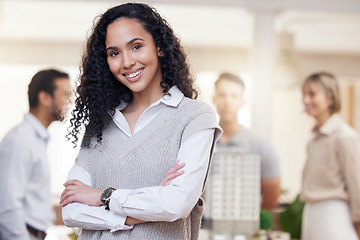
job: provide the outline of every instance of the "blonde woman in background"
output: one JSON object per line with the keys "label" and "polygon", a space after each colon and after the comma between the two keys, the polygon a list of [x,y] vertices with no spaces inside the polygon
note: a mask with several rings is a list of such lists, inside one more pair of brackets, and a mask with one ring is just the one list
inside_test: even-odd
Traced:
{"label": "blonde woman in background", "polygon": [[303,172],[301,198],[306,203],[303,214],[302,231],[302,240],[319,240],[323,239],[330,240],[355,240],[360,238],[360,142],[359,137],[355,131],[335,113],[340,112],[341,104],[338,84],[334,75],[328,73],[322,72],[313,74],[306,79],[303,85],[303,102],[306,113],[316,120],[316,124],[313,130],[314,136],[307,145],[307,160]]}

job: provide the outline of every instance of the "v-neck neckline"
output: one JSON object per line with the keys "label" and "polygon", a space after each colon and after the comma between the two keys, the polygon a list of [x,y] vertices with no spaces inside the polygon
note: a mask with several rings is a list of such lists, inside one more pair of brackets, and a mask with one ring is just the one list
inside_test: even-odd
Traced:
{"label": "v-neck neckline", "polygon": [[[177,107],[173,107],[169,106],[161,110],[158,115],[139,131],[134,134],[129,138],[125,139],[119,136],[122,130],[112,121],[110,122],[108,127],[105,130],[103,136],[103,143],[108,147],[114,151],[109,151],[118,154],[126,154],[134,149],[151,135],[164,125],[173,117],[179,113],[179,110],[183,108],[187,104],[184,104],[184,98]],[[119,139],[122,139],[119,145]],[[115,135],[114,131],[118,131]],[[108,133],[109,130],[112,133]]]}
{"label": "v-neck neckline", "polygon": [[[123,129],[121,129],[125,135],[129,138],[131,138],[136,134],[140,132],[145,126],[141,129],[139,131],[135,131],[137,128],[139,121],[143,117],[144,113],[150,109],[152,107],[154,107],[160,104],[161,104],[161,98],[159,99],[153,103],[142,112],[136,122],[132,133],[131,129],[130,124],[128,120],[125,116],[123,112],[122,111],[128,106],[125,106],[122,110],[118,109],[119,113],[117,114],[120,114],[123,122],[125,124],[121,124],[121,125]],[[153,121],[151,121],[147,124],[149,124]],[[161,110],[159,114],[160,114],[162,110]],[[156,105],[153,104],[157,103],[156,104]],[[118,127],[120,127],[119,125]]]}
{"label": "v-neck neckline", "polygon": [[[139,131],[136,131],[138,127],[139,121],[142,121],[144,114],[152,108],[162,104],[166,105],[170,107],[178,107],[178,106],[184,98],[185,97],[183,93],[175,86],[172,86],[169,91],[143,111],[137,120],[133,130],[136,133],[132,133],[130,125],[127,119],[122,111],[126,108],[128,104],[124,102],[120,103],[120,104],[116,109],[115,115],[113,117],[113,121],[115,121],[115,123],[122,131],[126,136],[128,138],[130,138]],[[140,130],[143,128],[148,124],[152,122],[152,120],[148,120],[146,125],[142,124],[142,126]],[[116,118],[121,118],[120,120]],[[160,112],[156,114],[156,115],[160,113],[161,111]],[[121,115],[122,116],[117,116],[117,115]]]}

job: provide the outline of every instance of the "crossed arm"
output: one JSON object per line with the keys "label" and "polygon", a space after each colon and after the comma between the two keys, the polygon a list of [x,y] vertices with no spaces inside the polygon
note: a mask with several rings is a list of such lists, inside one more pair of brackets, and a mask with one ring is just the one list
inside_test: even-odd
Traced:
{"label": "crossed arm", "polygon": [[[104,204],[100,201],[100,197],[102,190],[93,188],[78,180],[74,179],[68,181],[64,183],[65,189],[61,194],[60,203],[61,207],[65,207],[69,203],[77,202],[85,204],[91,206],[101,206]],[[164,178],[159,185],[164,187],[170,184],[171,181],[177,177],[182,175],[185,171],[181,169],[185,167],[185,163],[179,163],[179,159],[174,166],[169,170]],[[125,225],[133,225],[146,222],[142,220],[130,217],[126,217]]]}
{"label": "crossed arm", "polygon": [[161,183],[157,186],[134,189],[118,189],[112,193],[110,201],[110,211],[105,210],[100,201],[100,192],[102,191],[91,188],[91,175],[79,166],[75,165],[69,174],[69,180],[75,179],[81,181],[70,181],[66,183],[65,190],[61,197],[60,203],[63,208],[63,217],[64,221],[67,226],[78,227],[93,230],[109,230],[113,231],[130,229],[133,227],[128,225],[149,221],[166,221],[170,222],[188,216],[201,195],[204,181],[207,172],[214,135],[214,129],[204,129],[195,134],[183,143],[178,154],[177,159],[181,159],[185,165],[178,163],[168,172]]}

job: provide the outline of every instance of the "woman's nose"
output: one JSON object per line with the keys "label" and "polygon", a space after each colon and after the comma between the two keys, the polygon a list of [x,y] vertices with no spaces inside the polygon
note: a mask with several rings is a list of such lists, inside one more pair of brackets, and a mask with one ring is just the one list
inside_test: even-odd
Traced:
{"label": "woman's nose", "polygon": [[304,95],[302,99],[303,103],[305,104],[309,103],[310,99],[309,96],[305,95]]}
{"label": "woman's nose", "polygon": [[124,68],[128,68],[132,67],[135,63],[135,59],[133,57],[131,53],[124,53],[123,56],[123,62]]}

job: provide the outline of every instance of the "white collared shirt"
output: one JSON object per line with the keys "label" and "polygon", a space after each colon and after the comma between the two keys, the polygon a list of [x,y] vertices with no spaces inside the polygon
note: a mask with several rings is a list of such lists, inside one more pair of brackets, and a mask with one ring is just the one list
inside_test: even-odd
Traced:
{"label": "white collared shirt", "polygon": [[3,239],[31,239],[25,226],[28,224],[37,229],[44,231],[53,224],[55,217],[51,201],[50,180],[50,171],[46,151],[49,135],[45,127],[31,114],[29,113],[24,116],[24,121],[9,132],[0,143],[0,194],[1,198],[0,211],[0,232]]}
{"label": "white collared shirt", "polygon": [[[195,202],[200,197],[208,166],[209,159],[214,136],[214,129],[205,129],[195,134],[186,141],[180,148],[178,154],[178,159],[186,164],[184,168],[185,173],[175,179],[167,187],[157,186],[130,190],[118,189],[112,194],[110,202],[110,211],[104,210],[105,206],[97,207],[89,206],[79,203],[73,203],[69,204],[63,208],[63,218],[66,225],[95,230],[109,230],[114,231],[131,229],[133,226],[126,226],[125,221],[127,216],[136,218],[147,221],[173,221],[177,219],[185,217],[194,206],[189,206],[189,202]],[[138,120],[134,130],[134,135],[138,132],[153,120],[160,112],[163,108],[172,107],[177,107],[185,95],[181,92],[175,85],[162,98],[155,102],[144,111]],[[113,117],[113,121],[121,130],[123,139],[130,138],[132,135],[128,124],[125,117],[120,111],[127,106],[121,103]],[[91,186],[91,175],[81,167],[75,164],[69,173],[68,180],[77,179],[86,184]]]}

